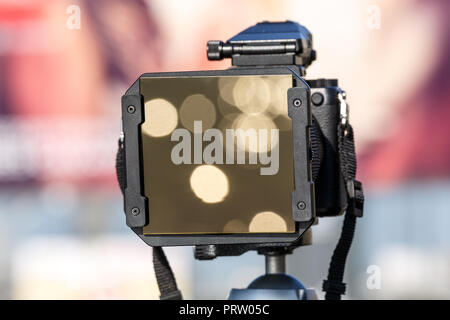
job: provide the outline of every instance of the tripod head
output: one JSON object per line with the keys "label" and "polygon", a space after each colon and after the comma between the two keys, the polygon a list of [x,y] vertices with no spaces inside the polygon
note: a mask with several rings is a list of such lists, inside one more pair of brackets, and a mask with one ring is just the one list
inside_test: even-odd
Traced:
{"label": "tripod head", "polygon": [[194,256],[196,260],[211,260],[221,256],[238,256],[255,249],[259,254],[268,255],[282,255],[291,254],[296,247],[312,244],[312,233],[311,229],[308,229],[297,242],[288,245],[281,243],[276,243],[244,244],[226,244],[204,245],[195,245]]}

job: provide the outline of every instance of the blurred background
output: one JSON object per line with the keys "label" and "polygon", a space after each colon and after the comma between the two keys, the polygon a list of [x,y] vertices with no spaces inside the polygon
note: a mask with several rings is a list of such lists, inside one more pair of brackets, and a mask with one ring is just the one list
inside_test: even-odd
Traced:
{"label": "blurred background", "polygon": [[[243,29],[263,20],[282,21],[289,19],[300,22],[312,32],[318,58],[307,71],[307,78],[339,78],[340,86],[347,91],[359,158],[358,178],[364,182],[366,197],[365,217],[359,220],[346,274],[349,291],[347,298],[359,299],[422,298],[450,299],[450,142],[448,125],[450,121],[450,19],[450,2],[446,0],[343,0],[273,0],[188,0],[100,0],[92,1],[0,0],[0,299],[155,299],[159,297],[153,273],[150,249],[126,227],[121,196],[115,177],[114,164],[120,125],[120,97],[142,72],[218,69],[228,68],[229,61],[207,62],[205,46],[208,39],[226,40]],[[195,261],[190,248],[168,248],[167,253],[185,298],[225,299],[232,287],[242,288],[264,271],[264,258],[253,253],[206,262]],[[343,222],[341,217],[323,219],[313,229],[314,245],[297,249],[288,259],[288,271],[319,292]]]}

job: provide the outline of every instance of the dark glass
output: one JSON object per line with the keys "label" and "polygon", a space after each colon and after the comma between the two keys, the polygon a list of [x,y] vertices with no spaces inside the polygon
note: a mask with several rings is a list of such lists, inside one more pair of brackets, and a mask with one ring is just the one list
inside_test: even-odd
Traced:
{"label": "dark glass", "polygon": [[145,194],[149,200],[149,225],[144,228],[144,234],[214,234],[237,233],[289,233],[296,232],[291,210],[291,193],[293,189],[293,149],[291,120],[287,114],[287,91],[292,85],[292,75],[268,75],[264,76],[225,76],[156,78],[150,77],[141,79],[141,90],[145,103],[145,121],[141,126]]}

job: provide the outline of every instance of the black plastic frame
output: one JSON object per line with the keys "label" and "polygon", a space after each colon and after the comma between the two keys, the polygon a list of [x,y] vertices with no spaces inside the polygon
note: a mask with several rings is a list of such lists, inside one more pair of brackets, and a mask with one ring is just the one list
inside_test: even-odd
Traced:
{"label": "black plastic frame", "polygon": [[[312,224],[315,217],[314,184],[312,180],[309,141],[309,129],[312,122],[309,85],[290,67],[234,68],[225,70],[157,73],[145,73],[130,87],[122,98],[122,124],[123,128],[126,165],[126,184],[124,196],[124,205],[127,225],[145,242],[151,246],[185,246],[215,244],[247,244],[284,243],[288,244],[296,242]],[[142,154],[140,128],[145,119],[143,95],[141,95],[140,80],[144,78],[167,77],[189,77],[263,75],[287,75],[293,75],[293,88],[288,90],[288,115],[292,118],[294,165],[294,189],[292,193],[292,213],[296,226],[296,233],[253,233],[237,234],[147,235],[143,233],[143,227],[151,222],[151,214],[148,209],[148,200],[144,195]],[[134,106],[134,110],[129,108],[130,105]],[[297,100],[301,100],[299,106]],[[298,203],[304,202],[304,206]]]}

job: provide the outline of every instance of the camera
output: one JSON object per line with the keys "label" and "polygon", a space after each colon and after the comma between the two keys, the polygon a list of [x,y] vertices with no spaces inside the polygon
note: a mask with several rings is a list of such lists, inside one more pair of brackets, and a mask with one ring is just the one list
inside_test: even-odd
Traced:
{"label": "camera", "polygon": [[331,259],[328,278],[322,285],[328,299],[339,299],[345,292],[345,285],[342,281],[346,258],[352,242],[356,218],[362,216],[364,198],[361,183],[355,180],[356,170],[353,130],[348,121],[348,109],[345,92],[339,87],[336,79],[305,79],[305,69],[317,58],[312,46],[312,34],[304,27],[291,21],[258,23],[226,41],[209,41],[207,45],[208,60],[232,59],[232,67],[226,70],[149,73],[142,74],[122,97],[122,130],[116,162],[117,175],[124,198],[126,223],[138,236],[153,248],[153,264],[162,299],[182,299],[162,246],[195,246],[195,259],[207,260],[222,256],[236,256],[252,249],[266,256],[266,274],[256,279],[245,289],[232,289],[229,299],[314,299],[316,293],[285,273],[285,256],[298,247],[311,243],[311,226],[321,217],[336,216],[346,212],[341,237]]}
{"label": "camera", "polygon": [[197,258],[215,257],[221,245],[235,247],[240,252],[255,248],[302,245],[302,236],[319,217],[341,215],[347,206],[347,190],[339,165],[338,142],[338,124],[348,118],[345,94],[335,79],[322,79],[312,80],[304,78],[306,68],[317,58],[312,46],[312,34],[304,27],[291,21],[283,22],[262,22],[243,31],[227,41],[208,41],[207,54],[210,61],[231,58],[233,67],[225,70],[149,73],[142,74],[122,97],[122,133],[118,158],[118,176],[124,195],[124,206],[127,225],[150,246],[197,246],[204,249],[197,252]]}

